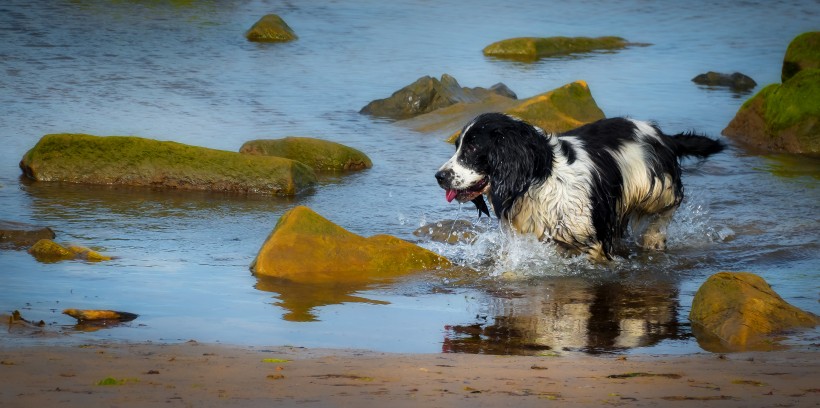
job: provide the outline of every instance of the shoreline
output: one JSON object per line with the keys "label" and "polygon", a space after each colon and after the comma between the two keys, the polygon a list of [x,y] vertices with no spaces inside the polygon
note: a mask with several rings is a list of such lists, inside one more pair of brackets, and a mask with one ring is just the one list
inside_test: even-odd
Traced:
{"label": "shoreline", "polygon": [[723,354],[701,353],[685,355],[612,355],[596,356],[579,353],[563,353],[556,356],[508,356],[461,354],[395,354],[362,350],[313,349],[289,346],[249,347],[200,343],[192,340],[185,343],[115,343],[97,342],[80,345],[0,345],[0,399],[3,407],[53,406],[69,407],[104,406],[130,407],[159,405],[172,406],[340,406],[504,406],[542,406],[550,401],[577,406],[619,405],[640,406],[691,406],[701,401],[719,407],[820,405],[820,389],[816,381],[820,360],[814,347],[778,351]]}

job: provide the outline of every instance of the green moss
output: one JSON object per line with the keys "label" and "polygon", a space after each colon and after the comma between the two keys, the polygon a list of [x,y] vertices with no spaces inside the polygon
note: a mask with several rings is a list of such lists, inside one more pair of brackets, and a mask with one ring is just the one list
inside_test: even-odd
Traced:
{"label": "green moss", "polygon": [[288,137],[281,139],[254,140],[245,143],[240,149],[240,153],[271,156],[281,157],[297,161],[306,164],[317,171],[335,171],[358,170],[372,167],[372,162],[368,156],[358,150],[335,142],[305,137]]}
{"label": "green moss", "polygon": [[820,31],[804,33],[794,38],[787,49],[784,59],[781,78],[784,83],[795,75],[800,71],[805,69],[820,68]]}
{"label": "green moss", "polygon": [[100,137],[82,134],[51,134],[43,137],[38,144],[24,155],[20,166],[26,176],[39,181],[54,181],[95,184],[113,184],[216,191],[292,195],[316,182],[314,171],[302,163],[282,158],[242,155],[237,153],[156,140],[127,136]]}
{"label": "green moss", "polygon": [[772,131],[776,132],[790,127],[809,118],[820,118],[820,69],[809,69],[800,71],[793,77],[781,85],[774,84],[766,87],[755,97],[761,97],[765,99],[764,116]]}
{"label": "green moss", "polygon": [[593,38],[587,37],[524,37],[508,39],[493,43],[484,48],[483,53],[488,56],[526,61],[533,61],[539,58],[561,56],[582,53],[587,53],[599,50],[613,50],[625,48],[631,44],[622,38],[611,36]]}
{"label": "green moss", "polygon": [[27,251],[39,261],[49,263],[72,259],[76,257],[75,253],[59,244],[49,239],[40,239]]}

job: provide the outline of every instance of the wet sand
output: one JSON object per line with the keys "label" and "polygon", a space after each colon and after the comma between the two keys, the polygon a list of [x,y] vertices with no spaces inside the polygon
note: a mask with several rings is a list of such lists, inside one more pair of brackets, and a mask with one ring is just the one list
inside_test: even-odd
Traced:
{"label": "wet sand", "polygon": [[202,344],[193,341],[179,344],[96,343],[87,345],[30,345],[0,346],[0,407],[58,406],[63,407],[107,406],[112,407],[176,406],[195,407],[224,406],[260,407],[281,406],[335,407],[340,406],[443,407],[510,406],[619,406],[800,407],[820,405],[820,364],[815,349],[729,354],[705,353],[681,356],[595,356],[571,353],[535,357],[452,354],[405,355],[351,350],[324,350],[293,347],[244,347]]}

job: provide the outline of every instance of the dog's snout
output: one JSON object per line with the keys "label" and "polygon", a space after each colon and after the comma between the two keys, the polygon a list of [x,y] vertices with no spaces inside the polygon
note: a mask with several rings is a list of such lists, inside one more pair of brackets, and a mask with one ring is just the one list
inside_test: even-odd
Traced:
{"label": "dog's snout", "polygon": [[439,185],[443,187],[446,187],[449,182],[448,180],[451,179],[451,175],[452,171],[450,170],[439,170],[435,175]]}

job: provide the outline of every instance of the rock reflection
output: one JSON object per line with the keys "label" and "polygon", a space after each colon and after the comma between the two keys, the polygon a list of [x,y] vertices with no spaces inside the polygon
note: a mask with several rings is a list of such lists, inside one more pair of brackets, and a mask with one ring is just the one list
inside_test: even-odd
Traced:
{"label": "rock reflection", "polygon": [[580,278],[555,278],[544,280],[503,293],[493,293],[487,316],[477,316],[478,321],[473,324],[447,326],[443,347],[443,352],[454,352],[492,354],[535,354],[549,350],[574,350],[595,353],[622,350],[653,345],[663,340],[688,336],[681,332],[677,318],[677,287],[673,283],[653,282],[651,286],[634,285],[620,282],[594,282]]}
{"label": "rock reflection", "polygon": [[282,318],[287,321],[300,322],[318,321],[317,315],[313,312],[318,307],[337,304],[350,303],[389,304],[389,302],[370,299],[354,295],[358,292],[374,288],[377,284],[371,283],[298,283],[283,279],[257,276],[256,289],[263,291],[275,293],[279,301],[274,304],[288,310]]}

